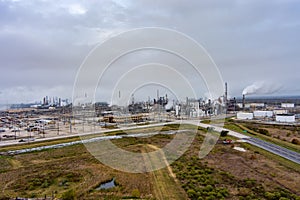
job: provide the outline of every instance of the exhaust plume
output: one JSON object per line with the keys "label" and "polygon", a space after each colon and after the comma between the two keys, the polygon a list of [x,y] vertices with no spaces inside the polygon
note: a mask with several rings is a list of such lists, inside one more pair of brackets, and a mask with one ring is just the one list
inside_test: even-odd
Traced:
{"label": "exhaust plume", "polygon": [[256,82],[251,85],[248,86],[244,89],[242,94],[244,95],[259,94],[271,94],[276,92],[281,89],[281,87],[280,85],[268,82],[260,81],[261,82]]}

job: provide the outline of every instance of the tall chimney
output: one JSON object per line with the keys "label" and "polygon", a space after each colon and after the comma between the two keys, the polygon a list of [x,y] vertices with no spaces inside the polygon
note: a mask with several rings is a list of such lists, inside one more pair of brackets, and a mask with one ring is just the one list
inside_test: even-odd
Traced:
{"label": "tall chimney", "polygon": [[225,104],[227,101],[228,97],[228,93],[227,82],[225,82]]}
{"label": "tall chimney", "polygon": [[243,111],[245,108],[245,94],[243,94],[243,98],[242,103]]}
{"label": "tall chimney", "polygon": [[225,113],[227,113],[227,109],[228,103],[227,104],[228,100],[228,93],[227,82],[225,82],[225,90],[224,99]]}

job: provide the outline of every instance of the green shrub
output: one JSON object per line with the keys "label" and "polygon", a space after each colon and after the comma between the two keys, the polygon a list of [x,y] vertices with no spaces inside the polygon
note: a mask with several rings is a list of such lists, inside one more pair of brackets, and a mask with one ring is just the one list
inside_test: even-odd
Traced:
{"label": "green shrub", "polygon": [[294,144],[299,145],[300,145],[300,140],[296,138],[293,138],[291,142]]}
{"label": "green shrub", "polygon": [[41,187],[44,188],[46,188],[50,186],[50,183],[46,180],[42,183]]}
{"label": "green shrub", "polygon": [[264,196],[267,200],[271,200],[275,198],[275,195],[274,194],[270,192],[266,192],[264,195]]}
{"label": "green shrub", "polygon": [[270,136],[269,131],[265,129],[258,129],[258,132],[264,135],[269,136]]}
{"label": "green shrub", "polygon": [[188,189],[187,191],[187,195],[191,198],[195,197],[196,195],[196,193],[194,189]]}
{"label": "green shrub", "polygon": [[141,197],[140,196],[140,191],[137,189],[133,189],[132,192],[132,197],[137,198]]}
{"label": "green shrub", "polygon": [[12,198],[5,196],[1,196],[0,194],[0,200],[10,200]]}
{"label": "green shrub", "polygon": [[278,200],[291,200],[288,198],[284,197],[280,197],[280,199]]}
{"label": "green shrub", "polygon": [[69,190],[64,193],[62,195],[61,199],[64,200],[75,200],[76,198],[76,196],[74,190]]}
{"label": "green shrub", "polygon": [[226,137],[227,136],[229,131],[223,130],[222,130],[220,134],[221,137]]}

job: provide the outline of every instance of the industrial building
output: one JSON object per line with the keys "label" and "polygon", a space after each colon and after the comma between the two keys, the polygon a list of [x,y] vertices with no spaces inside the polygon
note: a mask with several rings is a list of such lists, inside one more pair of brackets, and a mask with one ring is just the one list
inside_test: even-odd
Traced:
{"label": "industrial building", "polygon": [[243,112],[238,112],[237,115],[237,119],[242,120],[249,120],[253,119],[254,115],[253,117],[253,113]]}
{"label": "industrial building", "polygon": [[253,113],[254,117],[257,118],[262,118],[269,117],[269,118],[273,117],[273,111],[269,111],[255,110]]}
{"label": "industrial building", "polygon": [[280,114],[276,115],[276,122],[282,122],[291,123],[295,122],[295,115],[293,114]]}
{"label": "industrial building", "polygon": [[281,108],[294,108],[295,106],[295,104],[293,103],[281,103]]}
{"label": "industrial building", "polygon": [[286,110],[273,110],[274,115],[283,114],[288,114],[288,111]]}

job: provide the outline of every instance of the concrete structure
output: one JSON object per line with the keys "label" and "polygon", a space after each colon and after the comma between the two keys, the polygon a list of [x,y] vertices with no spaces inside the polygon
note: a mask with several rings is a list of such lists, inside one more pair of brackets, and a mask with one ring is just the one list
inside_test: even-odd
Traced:
{"label": "concrete structure", "polygon": [[273,111],[254,111],[253,114],[255,118],[260,118],[269,117],[273,117]]}
{"label": "concrete structure", "polygon": [[244,120],[249,119],[253,119],[253,113],[242,112],[238,112],[237,115],[237,119]]}
{"label": "concrete structure", "polygon": [[278,115],[283,114],[287,114],[288,113],[287,110],[273,110],[274,115],[277,115],[280,114]]}
{"label": "concrete structure", "polygon": [[293,103],[281,103],[281,107],[284,108],[294,108],[295,106],[295,104]]}
{"label": "concrete structure", "polygon": [[265,108],[266,107],[264,103],[245,103],[243,106],[243,103],[237,103],[237,105],[241,108],[243,108],[244,105],[244,108],[248,108],[246,109],[253,108]]}
{"label": "concrete structure", "polygon": [[250,107],[259,108],[264,108],[265,106],[265,104],[263,103],[250,103]]}
{"label": "concrete structure", "polygon": [[279,114],[277,115],[276,116],[276,121],[279,122],[284,122],[291,123],[295,122],[295,115],[291,114]]}
{"label": "concrete structure", "polygon": [[[243,107],[243,103],[237,103],[237,106],[242,109]],[[250,104],[246,104],[245,103],[244,108],[250,108]]]}

